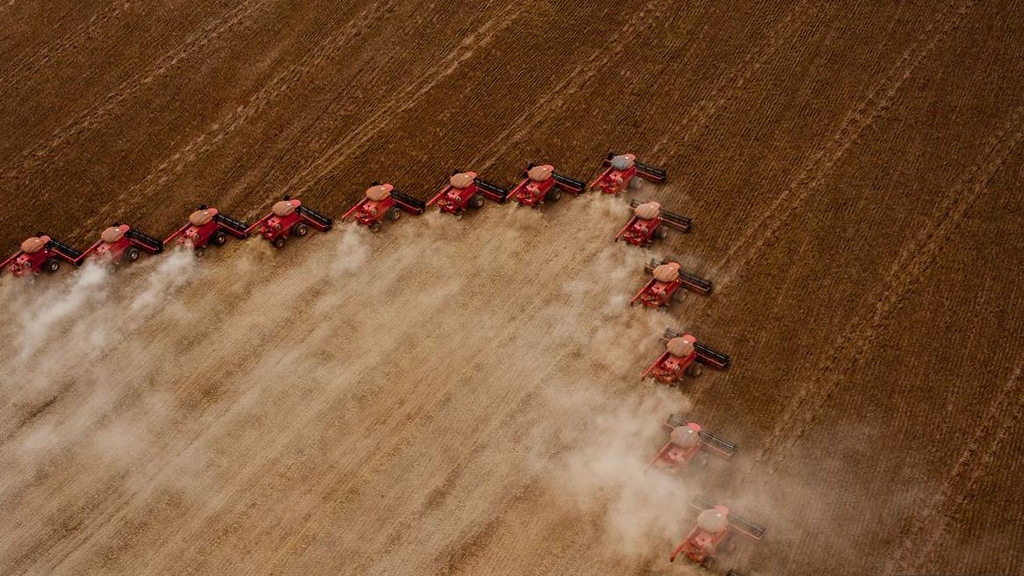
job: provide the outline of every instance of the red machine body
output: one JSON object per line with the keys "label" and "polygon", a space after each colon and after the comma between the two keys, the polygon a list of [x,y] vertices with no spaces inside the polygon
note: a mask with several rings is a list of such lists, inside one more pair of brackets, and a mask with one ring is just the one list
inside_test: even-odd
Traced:
{"label": "red machine body", "polygon": [[455,171],[450,178],[448,185],[426,203],[427,207],[437,205],[441,211],[459,216],[469,207],[478,209],[483,206],[485,198],[500,204],[505,202],[509,194],[509,191],[480,179],[475,172],[463,172]]}
{"label": "red machine body", "polygon": [[614,237],[615,241],[622,240],[630,244],[643,247],[647,246],[655,239],[664,239],[667,235],[669,229],[674,229],[683,233],[688,233],[692,227],[692,221],[687,217],[662,209],[658,202],[643,202],[633,199],[630,204],[634,210],[634,214],[624,227]]}
{"label": "red machine body", "polygon": [[389,183],[375,183],[366,190],[365,197],[342,216],[343,221],[351,218],[360,224],[368,227],[374,232],[378,231],[382,221],[386,218],[390,220],[398,220],[401,216],[402,211],[415,215],[422,214],[426,207],[426,203],[416,198],[398,191]]}
{"label": "red machine body", "polygon": [[[729,552],[732,548],[732,537],[737,533],[759,541],[765,532],[765,528],[745,520],[731,513],[725,505],[713,505],[702,499],[694,499],[690,505],[700,510],[696,524],[673,552],[670,558],[671,563],[681,554],[691,561],[709,569],[720,552]],[[736,575],[734,571],[730,570],[729,575]]]}
{"label": "red machine body", "polygon": [[642,373],[642,379],[652,378],[665,385],[673,385],[682,379],[684,375],[696,378],[700,376],[704,365],[720,370],[726,370],[730,363],[730,357],[698,342],[693,335],[679,333],[667,328],[662,337],[665,344],[666,349],[650,367]]}
{"label": "red machine body", "polygon": [[559,200],[563,191],[576,195],[582,194],[585,190],[586,184],[580,181],[559,173],[550,165],[535,165],[531,163],[526,166],[523,175],[524,179],[509,192],[508,197],[513,199],[521,206],[538,207],[546,202],[554,202]]}
{"label": "red machine body", "polygon": [[301,237],[307,235],[309,225],[322,232],[328,232],[333,226],[333,220],[314,211],[302,205],[300,201],[286,196],[272,207],[271,212],[246,229],[243,234],[248,235],[253,229],[258,229],[261,236],[268,241],[276,248],[283,247],[287,238],[294,236]]}
{"label": "red machine body", "polygon": [[92,261],[106,263],[133,262],[139,259],[142,252],[153,254],[161,253],[164,248],[163,242],[123,224],[115,224],[102,232],[99,240],[82,253],[79,259],[86,258]]}
{"label": "red machine body", "polygon": [[169,236],[164,242],[165,247],[175,241],[180,245],[193,247],[197,255],[201,255],[207,246],[211,244],[218,246],[225,245],[229,234],[240,239],[248,237],[248,226],[242,222],[219,212],[216,208],[209,208],[205,205],[201,205],[198,210],[194,211],[189,217],[189,222]]}
{"label": "red machine body", "polygon": [[598,190],[606,194],[618,195],[627,187],[634,189],[641,189],[643,179],[656,183],[664,183],[668,177],[664,170],[638,161],[634,154],[627,154],[617,155],[610,151],[602,163],[603,171],[589,186],[590,191]]}
{"label": "red machine body", "polygon": [[630,301],[630,306],[638,302],[646,307],[659,308],[667,307],[674,301],[680,299],[686,293],[679,290],[688,290],[704,296],[710,296],[713,290],[713,282],[681,270],[678,261],[670,257],[662,260],[653,259],[645,266],[645,270],[652,278],[638,291]]}
{"label": "red machine body", "polygon": [[695,462],[702,467],[707,461],[706,454],[709,452],[729,460],[736,451],[736,445],[703,428],[700,424],[693,422],[688,422],[681,416],[673,414],[662,424],[670,430],[669,440],[655,456],[650,463],[648,467],[656,467],[663,470],[678,473],[686,470],[691,462]]}
{"label": "red machine body", "polygon": [[39,231],[37,235],[24,240],[16,253],[0,263],[0,272],[7,268],[15,277],[20,277],[41,272],[54,273],[58,271],[62,260],[76,266],[80,263],[81,252]]}

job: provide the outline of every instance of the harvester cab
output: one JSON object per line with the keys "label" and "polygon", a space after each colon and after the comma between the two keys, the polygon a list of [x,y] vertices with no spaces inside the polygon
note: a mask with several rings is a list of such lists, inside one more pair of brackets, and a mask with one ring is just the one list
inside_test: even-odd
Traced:
{"label": "harvester cab", "polygon": [[[691,561],[705,568],[710,568],[720,553],[729,553],[734,546],[733,536],[739,534],[759,541],[765,533],[765,528],[750,522],[734,514],[724,505],[714,505],[699,497],[690,502],[692,507],[700,511],[695,525],[671,555],[670,563],[682,554]],[[736,575],[731,569],[728,574]]]}
{"label": "harvester cab", "polygon": [[681,288],[704,296],[710,296],[713,289],[713,282],[681,270],[679,262],[673,258],[669,257],[662,260],[652,259],[645,267],[645,272],[651,275],[651,279],[631,298],[630,305],[640,302],[643,306],[655,308],[667,307],[674,301],[681,300],[685,293]]}
{"label": "harvester cab", "polygon": [[670,386],[681,380],[684,375],[694,378],[699,377],[702,373],[704,365],[720,370],[726,370],[730,364],[730,357],[698,342],[693,335],[676,332],[667,328],[661,339],[665,344],[665,350],[658,358],[642,375],[642,379],[652,378],[659,382]]}
{"label": "harvester cab", "polygon": [[703,467],[707,462],[707,452],[729,460],[736,451],[736,445],[714,434],[695,422],[687,422],[681,415],[673,414],[662,424],[669,429],[669,440],[653,458],[649,466],[672,472],[683,472],[691,462]]}
{"label": "harvester cab", "polygon": [[654,183],[665,183],[667,176],[666,171],[638,161],[634,154],[625,154],[617,155],[613,152],[609,152],[602,163],[603,171],[589,186],[589,190],[593,191],[598,190],[605,194],[617,195],[627,188],[638,190],[642,187],[644,179]]}
{"label": "harvester cab", "polygon": [[586,188],[585,183],[555,171],[552,165],[536,165],[529,163],[523,172],[523,179],[507,196],[513,199],[521,206],[538,207],[546,202],[554,202],[560,199],[563,191],[575,195],[582,194]]}
{"label": "harvester cab", "polygon": [[662,209],[660,203],[651,201],[645,203],[635,199],[630,202],[630,206],[634,209],[634,214],[624,227],[614,237],[615,241],[623,240],[628,243],[637,246],[646,247],[655,239],[660,240],[665,238],[670,228],[687,234],[692,228],[692,221],[687,217]]}
{"label": "harvester cab", "polygon": [[447,185],[426,203],[427,207],[437,205],[442,212],[461,216],[468,207],[478,209],[483,206],[485,198],[500,204],[504,203],[509,195],[509,191],[479,178],[475,172],[467,172],[455,171],[451,176]]}
{"label": "harvester cab", "polygon": [[427,206],[425,202],[395,189],[391,184],[375,182],[366,191],[364,197],[354,206],[342,216],[343,221],[352,218],[360,224],[369,227],[372,232],[377,232],[385,218],[392,221],[400,219],[402,211],[415,215],[422,214]]}
{"label": "harvester cab", "polygon": [[261,236],[278,249],[283,247],[287,238],[294,236],[301,237],[307,235],[310,226],[322,232],[328,232],[333,226],[333,220],[316,212],[308,207],[302,205],[301,201],[286,196],[281,200],[274,204],[270,213],[259,220],[245,230],[243,234],[248,235],[253,229],[258,229]]}
{"label": "harvester cab", "polygon": [[0,263],[0,272],[7,268],[15,277],[20,277],[41,272],[54,273],[58,271],[62,260],[76,266],[80,263],[81,252],[39,231],[37,235],[24,240],[16,253]]}
{"label": "harvester cab", "polygon": [[105,263],[136,262],[143,251],[149,254],[157,254],[163,251],[165,245],[161,241],[123,224],[115,223],[114,225],[105,229],[100,235],[100,239],[84,252],[78,260],[85,258],[93,261]]}
{"label": "harvester cab", "polygon": [[226,243],[229,235],[242,239],[247,238],[249,227],[243,222],[221,213],[215,208],[210,208],[205,205],[201,205],[198,210],[191,213],[187,223],[172,234],[164,242],[164,247],[176,241],[179,245],[190,246],[200,257],[208,245],[222,246]]}

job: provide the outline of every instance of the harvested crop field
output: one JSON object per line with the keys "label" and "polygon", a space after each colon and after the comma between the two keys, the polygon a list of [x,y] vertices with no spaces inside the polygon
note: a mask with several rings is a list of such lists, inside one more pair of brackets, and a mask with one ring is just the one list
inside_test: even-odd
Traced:
{"label": "harvested crop field", "polygon": [[[0,574],[702,574],[702,569],[667,558],[695,521],[689,498],[702,494],[767,527],[763,541],[741,543],[716,566],[749,575],[1024,574],[1024,186],[1024,8],[1012,2],[855,3],[585,2],[282,2],[36,2],[4,0],[0,4],[0,240],[6,251],[39,229],[83,248],[116,219],[165,238],[202,201],[252,222],[286,193],[330,216],[340,216],[374,179],[427,198],[456,167],[509,186],[527,160],[550,162],[563,172],[589,181],[608,149],[629,151],[669,172],[669,183],[632,193],[694,218],[692,234],[673,234],[649,250],[610,242],[630,214],[625,199],[591,194],[529,210],[491,204],[459,220],[435,212],[390,223],[377,235],[350,223],[291,242],[279,252],[261,240],[235,241],[201,259],[177,249],[113,271],[93,265],[33,279],[0,278]],[[737,455],[678,479],[644,469],[667,436],[660,422],[671,412],[683,413],[739,445]],[[638,378],[662,349],[664,328],[684,329],[732,356],[733,364],[672,390]],[[626,306],[645,279],[644,262],[668,254],[717,285],[710,299],[691,295],[666,313]]]}

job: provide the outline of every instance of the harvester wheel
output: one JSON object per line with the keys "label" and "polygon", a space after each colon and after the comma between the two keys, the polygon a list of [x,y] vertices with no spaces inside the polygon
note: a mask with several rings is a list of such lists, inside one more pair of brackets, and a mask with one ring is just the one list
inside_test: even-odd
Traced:
{"label": "harvester wheel", "polygon": [[630,181],[628,187],[633,190],[641,190],[644,185],[643,179],[638,176],[634,176]]}
{"label": "harvester wheel", "polygon": [[43,262],[42,268],[45,272],[50,273],[54,273],[58,271],[60,267],[60,262],[54,258],[50,258]]}
{"label": "harvester wheel", "polygon": [[140,256],[140,251],[135,247],[133,246],[126,249],[123,255],[123,260],[126,262],[133,262],[137,261]]}
{"label": "harvester wheel", "polygon": [[308,228],[305,223],[300,222],[295,224],[292,228],[291,233],[292,235],[300,237],[305,236],[308,232]]}
{"label": "harvester wheel", "polygon": [[194,253],[197,258],[201,258],[204,256],[205,250],[204,248],[195,248]]}
{"label": "harvester wheel", "polygon": [[695,460],[697,465],[701,467],[705,467],[708,462],[708,458],[707,454],[701,453],[696,456]]}
{"label": "harvester wheel", "polygon": [[471,197],[469,204],[472,208],[477,209],[481,208],[484,204],[484,200],[483,196],[479,194],[475,194],[475,195]]}
{"label": "harvester wheel", "polygon": [[686,374],[694,379],[702,375],[703,369],[703,365],[694,361],[686,370]]}
{"label": "harvester wheel", "polygon": [[686,420],[681,416],[677,414],[671,414],[668,419],[668,424],[674,427],[682,426],[686,424]]}
{"label": "harvester wheel", "polygon": [[283,247],[285,243],[285,238],[283,237],[276,237],[271,243],[274,248],[279,249]]}
{"label": "harvester wheel", "polygon": [[654,231],[653,235],[655,239],[660,240],[664,240],[667,236],[668,232],[667,228],[662,226],[658,226]]}
{"label": "harvester wheel", "polygon": [[218,246],[223,246],[227,241],[227,236],[225,232],[221,231],[216,231],[211,239],[212,243]]}
{"label": "harvester wheel", "polygon": [[392,221],[397,220],[401,217],[401,210],[396,207],[392,207],[388,209],[386,214],[387,218]]}
{"label": "harvester wheel", "polygon": [[546,201],[557,202],[561,197],[562,193],[561,189],[557,188],[558,187],[554,187],[546,194]]}

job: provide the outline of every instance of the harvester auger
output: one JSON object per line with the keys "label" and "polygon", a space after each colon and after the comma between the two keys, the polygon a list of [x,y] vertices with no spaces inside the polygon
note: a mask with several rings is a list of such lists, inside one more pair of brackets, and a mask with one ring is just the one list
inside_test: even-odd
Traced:
{"label": "harvester auger", "polygon": [[[682,554],[691,561],[705,568],[710,568],[719,552],[730,552],[734,545],[733,536],[739,534],[757,540],[762,538],[766,529],[731,513],[725,505],[714,505],[702,498],[694,498],[691,502],[691,506],[700,511],[695,525],[671,555],[670,563]],[[734,571],[730,570],[726,576],[738,576]]]}
{"label": "harvester auger", "polygon": [[651,278],[634,296],[630,302],[630,306],[639,301],[643,306],[655,308],[668,307],[673,301],[680,300],[685,293],[681,288],[704,296],[710,296],[713,289],[712,282],[687,272],[682,271],[677,260],[670,256],[662,260],[652,259],[645,267],[645,272],[651,274]]}
{"label": "harvester auger", "polygon": [[670,228],[687,234],[692,228],[692,221],[687,217],[662,209],[658,202],[644,202],[634,199],[629,203],[634,210],[634,214],[628,222],[614,237],[615,241],[623,240],[628,243],[637,246],[646,247],[655,239],[660,240],[666,237]]}
{"label": "harvester auger", "polygon": [[150,254],[160,254],[164,248],[163,242],[128,226],[123,224],[115,223],[114,225],[105,229],[100,235],[100,239],[81,254],[78,259],[79,263],[83,258],[102,263],[135,262],[143,252]]}
{"label": "harvester auger", "polygon": [[39,231],[36,235],[25,240],[20,244],[19,251],[0,263],[0,272],[7,268],[15,277],[20,277],[41,272],[54,273],[58,271],[62,260],[76,266],[80,264],[82,253],[75,249]]}
{"label": "harvester auger", "polygon": [[707,453],[711,453],[728,460],[732,457],[736,450],[736,445],[709,431],[696,422],[688,422],[681,415],[673,414],[662,424],[670,430],[668,442],[657,453],[648,466],[677,473],[685,471],[692,462],[703,467],[707,462]]}
{"label": "harvester auger", "polygon": [[215,208],[210,208],[205,205],[199,205],[199,209],[191,213],[187,223],[172,234],[164,241],[164,247],[175,241],[181,245],[189,246],[195,251],[196,255],[201,256],[208,245],[222,246],[226,243],[229,235],[242,239],[247,238],[249,226],[243,222],[220,212]]}
{"label": "harvester auger", "polygon": [[667,328],[662,337],[666,350],[642,374],[642,379],[652,378],[659,382],[670,386],[681,380],[684,375],[695,378],[700,376],[705,365],[719,370],[726,370],[730,364],[730,357],[703,344],[698,343],[693,335],[676,332]]}
{"label": "harvester auger", "polygon": [[509,192],[508,197],[514,200],[521,206],[538,207],[546,202],[554,202],[560,199],[563,191],[576,195],[582,194],[586,188],[585,183],[555,171],[552,165],[536,165],[529,163],[523,171],[523,180]]}
{"label": "harvester auger", "polygon": [[487,182],[479,178],[475,172],[468,172],[454,171],[449,179],[449,183],[437,194],[426,203],[427,207],[437,205],[442,212],[461,216],[468,207],[478,209],[483,206],[485,198],[500,204],[505,202],[509,194],[508,190]]}
{"label": "harvester auger", "polygon": [[422,214],[426,208],[425,202],[395,189],[391,184],[375,182],[366,191],[363,199],[342,216],[342,220],[353,218],[358,223],[368,227],[373,232],[377,232],[385,218],[389,220],[398,220],[401,216],[402,210],[416,216]]}
{"label": "harvester auger", "polygon": [[644,179],[654,183],[664,183],[667,178],[667,171],[639,161],[634,154],[625,154],[617,155],[610,151],[602,162],[603,172],[589,185],[589,190],[593,191],[598,190],[605,194],[618,195],[628,187],[635,190],[642,188]]}
{"label": "harvester auger", "polygon": [[294,236],[301,237],[307,234],[310,226],[322,232],[328,232],[333,226],[333,220],[301,204],[299,200],[286,196],[281,200],[274,204],[270,213],[262,218],[243,231],[247,236],[253,229],[258,229],[261,236],[278,249],[283,247],[287,238]]}

